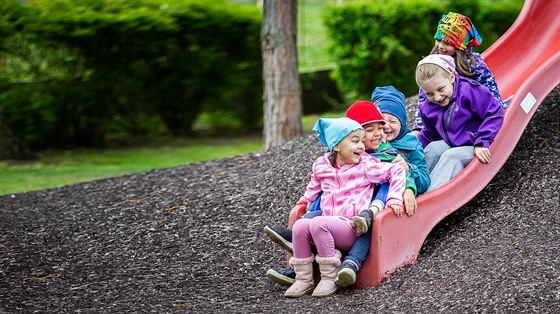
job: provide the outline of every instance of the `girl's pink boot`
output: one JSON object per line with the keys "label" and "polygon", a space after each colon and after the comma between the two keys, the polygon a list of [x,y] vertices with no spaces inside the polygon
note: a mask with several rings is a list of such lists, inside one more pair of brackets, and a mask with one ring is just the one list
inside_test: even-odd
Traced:
{"label": "girl's pink boot", "polygon": [[335,284],[335,280],[338,273],[341,267],[341,252],[337,250],[335,256],[331,257],[324,258],[319,256],[316,257],[316,261],[319,265],[321,273],[321,280],[311,295],[318,297],[322,297],[329,296],[333,294],[338,290],[338,286]]}
{"label": "girl's pink boot", "polygon": [[293,298],[300,297],[309,293],[313,290],[314,286],[313,270],[313,266],[314,256],[312,255],[307,258],[297,258],[293,257],[290,259],[290,263],[294,269],[296,273],[296,280],[294,284],[285,292],[284,296],[286,297]]}

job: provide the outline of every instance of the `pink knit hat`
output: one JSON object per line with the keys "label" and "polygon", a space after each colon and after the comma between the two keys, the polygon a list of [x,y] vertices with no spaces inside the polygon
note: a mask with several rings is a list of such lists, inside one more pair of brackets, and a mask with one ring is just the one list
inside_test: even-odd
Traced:
{"label": "pink knit hat", "polygon": [[351,105],[348,109],[346,113],[346,117],[356,121],[363,126],[367,124],[375,122],[379,122],[385,125],[385,121],[382,115],[377,108],[372,102],[365,100],[358,100]]}
{"label": "pink knit hat", "polygon": [[438,54],[431,54],[424,58],[418,63],[417,67],[424,64],[434,64],[442,68],[447,72],[451,74],[454,74],[455,70],[455,65],[454,60],[451,56]]}

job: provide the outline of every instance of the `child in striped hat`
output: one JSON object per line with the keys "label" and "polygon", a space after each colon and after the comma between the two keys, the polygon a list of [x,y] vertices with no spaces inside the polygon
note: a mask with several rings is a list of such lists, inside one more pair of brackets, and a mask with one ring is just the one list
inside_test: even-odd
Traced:
{"label": "child in striped hat", "polygon": [[[507,102],[502,99],[495,78],[484,61],[481,54],[472,51],[473,47],[481,46],[482,39],[473,24],[469,18],[461,14],[453,12],[443,15],[438,24],[436,32],[434,36],[435,44],[430,54],[438,54],[452,56],[458,74],[464,77],[472,79],[487,87],[491,91],[493,96],[500,104],[504,110],[507,106]],[[417,134],[424,127],[418,110],[417,109],[413,128],[413,132]],[[424,93],[420,89],[418,103],[420,103],[427,98]]]}

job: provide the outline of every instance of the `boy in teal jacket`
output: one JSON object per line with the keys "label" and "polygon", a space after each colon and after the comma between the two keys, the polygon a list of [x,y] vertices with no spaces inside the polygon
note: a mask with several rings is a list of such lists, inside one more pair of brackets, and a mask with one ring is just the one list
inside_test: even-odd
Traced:
{"label": "boy in teal jacket", "polygon": [[401,153],[406,163],[401,163],[415,182],[417,190],[417,194],[422,194],[427,191],[430,183],[429,171],[424,156],[424,151],[421,143],[418,139],[407,126],[407,116],[405,106],[405,99],[404,95],[392,86],[384,86],[375,88],[372,94],[371,100],[376,106],[382,114],[386,122],[384,129],[388,142]]}

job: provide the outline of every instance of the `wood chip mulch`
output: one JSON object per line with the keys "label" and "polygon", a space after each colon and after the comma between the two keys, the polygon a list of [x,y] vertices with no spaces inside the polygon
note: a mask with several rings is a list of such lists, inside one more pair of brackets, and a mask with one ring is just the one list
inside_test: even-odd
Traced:
{"label": "wood chip mulch", "polygon": [[[324,149],[312,134],[267,151],[26,193],[0,196],[0,313],[194,313],[325,313],[329,312],[368,313],[560,313],[560,87],[556,87],[540,106],[510,158],[490,184],[474,199],[438,224],[426,240],[417,262],[390,275],[376,288],[341,291],[332,297],[287,299],[282,296],[286,288],[271,282],[265,277],[266,269],[286,266],[285,253],[265,236],[261,229],[268,224],[287,225],[289,211],[306,187],[312,162]],[[414,111],[414,100],[410,100],[410,114]]]}

